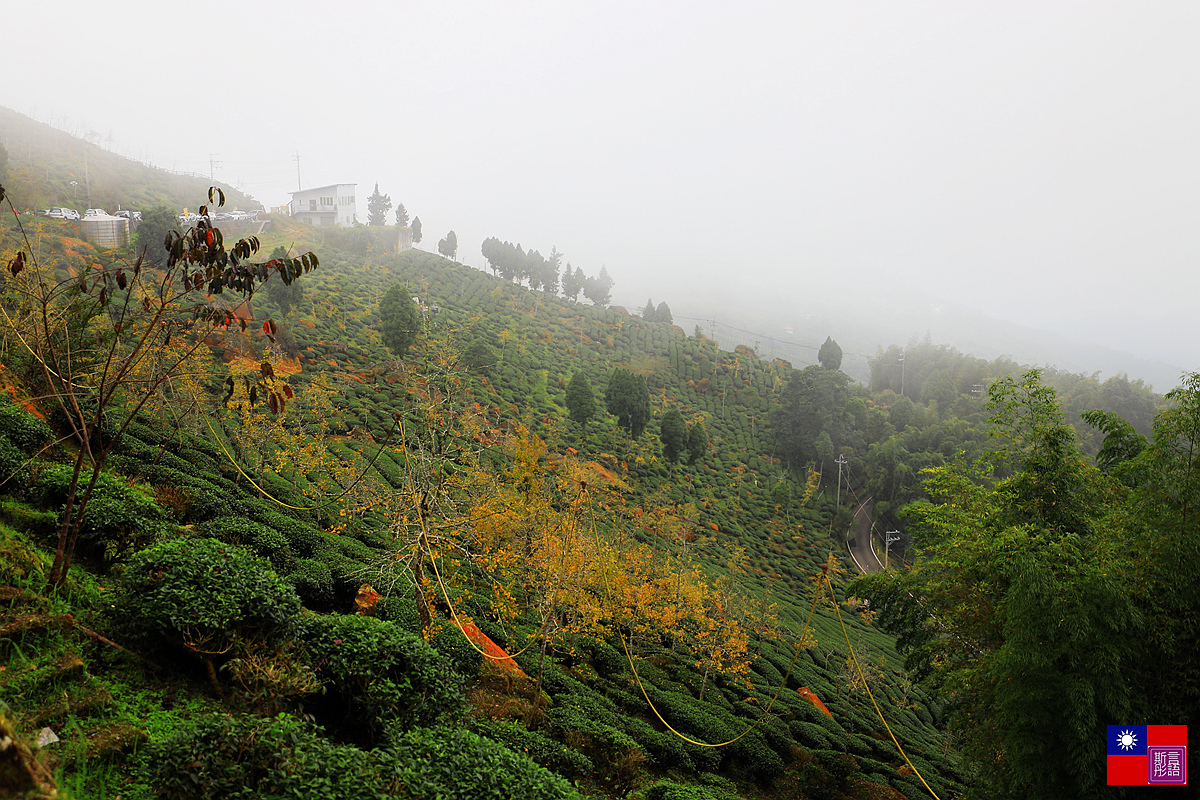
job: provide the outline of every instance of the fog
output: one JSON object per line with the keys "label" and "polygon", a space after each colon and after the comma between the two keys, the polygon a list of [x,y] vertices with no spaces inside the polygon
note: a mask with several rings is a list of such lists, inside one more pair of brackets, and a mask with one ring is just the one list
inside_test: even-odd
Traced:
{"label": "fog", "polygon": [[[481,268],[480,241],[491,235],[548,253],[553,245],[590,275],[605,265],[616,281],[612,301],[632,307],[666,299],[677,315],[720,319],[732,301],[761,305],[763,332],[777,331],[823,304],[850,326],[856,309],[891,302],[901,307],[890,344],[927,331],[926,322],[903,320],[902,308],[940,303],[1168,363],[1171,370],[1200,368],[1200,269],[1200,5],[1189,2],[896,3],[892,2],[525,2],[127,2],[114,5],[62,2],[6,9],[0,104],[60,127],[87,132],[108,148],[168,168],[214,174],[273,207],[302,185],[357,182],[360,220],[374,184],[422,220],[427,250],[451,228],[458,234],[460,260]],[[999,341],[994,350],[1022,356]]]}

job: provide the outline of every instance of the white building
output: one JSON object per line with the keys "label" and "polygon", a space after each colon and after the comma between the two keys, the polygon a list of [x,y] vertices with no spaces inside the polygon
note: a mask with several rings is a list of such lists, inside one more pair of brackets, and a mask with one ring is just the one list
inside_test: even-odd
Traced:
{"label": "white building", "polygon": [[356,184],[335,184],[290,193],[293,199],[290,204],[291,216],[314,226],[325,227],[335,226],[350,227],[356,223]]}

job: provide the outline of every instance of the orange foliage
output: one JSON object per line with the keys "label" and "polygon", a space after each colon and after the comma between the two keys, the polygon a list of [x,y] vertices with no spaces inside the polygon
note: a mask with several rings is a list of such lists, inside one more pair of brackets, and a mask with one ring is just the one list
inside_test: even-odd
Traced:
{"label": "orange foliage", "polygon": [[356,613],[360,615],[373,616],[376,605],[382,596],[377,592],[368,584],[363,583],[360,588],[355,599],[355,604],[357,609]]}
{"label": "orange foliage", "polygon": [[485,634],[473,622],[462,622],[459,627],[463,634],[481,650],[492,658],[485,660],[498,671],[515,677],[528,679],[527,676],[505,650],[501,648]]}
{"label": "orange foliage", "polygon": [[[302,367],[298,358],[284,356],[279,358],[272,363],[274,374],[278,377],[284,377],[296,374],[302,371]],[[263,358],[254,358],[244,354],[237,354],[228,362],[236,365],[246,371],[252,373],[258,372]]]}
{"label": "orange foliage", "polygon": [[797,690],[798,694],[811,703],[820,711],[832,718],[833,716],[817,695],[810,690],[806,685]]}

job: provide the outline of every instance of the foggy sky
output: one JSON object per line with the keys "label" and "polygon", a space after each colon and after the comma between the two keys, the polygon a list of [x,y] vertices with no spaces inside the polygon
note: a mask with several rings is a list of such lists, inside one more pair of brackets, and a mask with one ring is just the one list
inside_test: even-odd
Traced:
{"label": "foggy sky", "polygon": [[801,310],[818,296],[851,306],[862,292],[920,291],[991,315],[1200,370],[1200,234],[1200,4],[1193,2],[560,2],[151,2],[26,4],[5,11],[0,104],[61,127],[92,130],[114,150],[170,168],[215,174],[271,207],[297,188],[296,152],[304,186],[357,182],[360,220],[374,184],[421,218],[428,251],[451,228],[458,234],[460,259],[481,268],[480,241],[492,235],[548,254],[553,245],[590,275],[605,265],[616,280],[613,302],[633,306],[685,297],[696,314],[719,314],[728,287],[767,290]]}

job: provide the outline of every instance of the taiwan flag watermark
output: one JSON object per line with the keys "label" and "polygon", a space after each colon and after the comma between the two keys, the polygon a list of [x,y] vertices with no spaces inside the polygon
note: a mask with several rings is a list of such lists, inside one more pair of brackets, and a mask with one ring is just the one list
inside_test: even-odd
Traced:
{"label": "taiwan flag watermark", "polygon": [[1107,785],[1187,785],[1187,725],[1107,725]]}

